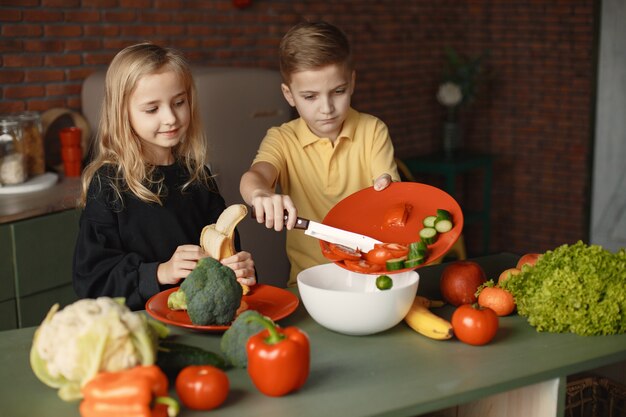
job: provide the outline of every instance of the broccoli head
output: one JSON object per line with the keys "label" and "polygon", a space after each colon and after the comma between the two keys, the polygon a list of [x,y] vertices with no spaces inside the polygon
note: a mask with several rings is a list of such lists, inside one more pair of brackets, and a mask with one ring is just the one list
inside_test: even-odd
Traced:
{"label": "broccoli head", "polygon": [[238,316],[231,326],[224,333],[221,339],[220,346],[223,353],[233,366],[243,368],[247,368],[247,358],[246,347],[248,339],[261,331],[265,328],[261,323],[255,321],[249,322],[247,319],[252,316],[256,316],[263,317],[260,313],[254,310],[246,310]]}
{"label": "broccoli head", "polygon": [[187,311],[192,323],[198,325],[225,325],[231,323],[235,317],[236,312],[240,305],[242,297],[242,287],[237,281],[234,271],[213,258],[208,257],[199,260],[195,268],[182,283],[179,290],[184,292],[187,303]]}

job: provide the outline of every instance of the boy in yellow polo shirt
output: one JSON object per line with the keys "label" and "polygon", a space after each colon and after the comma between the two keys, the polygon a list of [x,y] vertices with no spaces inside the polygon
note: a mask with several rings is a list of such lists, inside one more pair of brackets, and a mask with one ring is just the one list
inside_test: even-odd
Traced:
{"label": "boy in yellow polo shirt", "polygon": [[[355,75],[349,43],[344,33],[336,27],[325,22],[304,23],[294,26],[283,38],[280,45],[280,68],[283,80],[281,87],[284,96],[290,105],[296,108],[300,117],[268,131],[250,168],[242,177],[240,187],[243,199],[255,209],[257,221],[277,231],[287,228],[286,249],[291,265],[288,285],[295,286],[297,274],[302,270],[328,261],[321,253],[318,241],[300,231],[291,231],[298,215],[316,221],[321,221],[332,207],[348,195],[372,185],[378,190],[386,188],[391,182],[400,180],[394,160],[394,150],[385,124],[373,116],[355,111],[350,104],[355,85]],[[283,221],[285,209],[288,213],[287,223]],[[277,184],[283,194],[275,193]]]}

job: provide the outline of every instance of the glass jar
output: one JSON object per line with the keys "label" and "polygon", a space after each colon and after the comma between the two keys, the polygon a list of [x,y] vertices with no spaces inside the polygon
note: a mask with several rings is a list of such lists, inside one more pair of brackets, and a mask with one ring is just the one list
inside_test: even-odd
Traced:
{"label": "glass jar", "polygon": [[25,156],[27,172],[29,176],[35,176],[45,173],[45,158],[41,119],[38,112],[28,111],[17,115],[21,125],[22,138],[21,140],[22,152]]}
{"label": "glass jar", "polygon": [[0,118],[0,185],[12,185],[24,182],[28,177],[24,156],[21,151],[21,135],[20,122],[15,118]]}

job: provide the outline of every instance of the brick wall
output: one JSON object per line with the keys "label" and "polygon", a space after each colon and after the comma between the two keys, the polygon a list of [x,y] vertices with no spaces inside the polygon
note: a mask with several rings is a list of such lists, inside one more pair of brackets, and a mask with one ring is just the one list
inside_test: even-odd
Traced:
{"label": "brick wall", "polygon": [[[593,0],[549,1],[468,1],[344,0],[339,2],[276,0],[252,0],[251,8],[237,9],[230,0],[13,0],[0,0],[0,113],[66,107],[79,110],[82,80],[95,69],[104,68],[120,48],[146,39],[182,49],[193,63],[206,65],[277,68],[276,48],[283,33],[301,18],[326,19],[345,29],[353,43],[357,65],[357,88],[353,102],[356,109],[377,115],[388,124],[398,155],[415,155],[439,150],[443,112],[435,97],[444,62],[443,50],[447,45],[472,56],[488,49],[492,52],[487,64],[491,75],[474,104],[464,112],[464,144],[471,150],[495,155],[495,175],[492,193],[492,235],[490,251],[543,251],[561,244],[587,239],[594,81],[596,4]],[[460,180],[462,184],[461,204],[468,207],[476,204],[478,191],[474,174]],[[471,254],[482,239],[474,226],[468,226],[466,237]]]}

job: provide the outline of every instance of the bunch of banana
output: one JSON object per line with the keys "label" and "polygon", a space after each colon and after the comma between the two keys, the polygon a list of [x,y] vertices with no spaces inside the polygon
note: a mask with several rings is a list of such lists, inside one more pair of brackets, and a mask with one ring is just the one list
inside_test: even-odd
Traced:
{"label": "bunch of banana", "polygon": [[450,339],[453,335],[453,331],[451,323],[443,318],[436,315],[430,311],[430,307],[435,307],[444,305],[441,301],[433,301],[421,296],[416,296],[412,305],[404,320],[412,329],[421,334],[430,338],[438,340],[443,340]]}
{"label": "bunch of banana", "polygon": [[[227,207],[220,215],[216,223],[204,227],[201,233],[200,240],[200,245],[208,255],[218,260],[234,255],[236,251],[234,244],[234,235],[235,229],[239,222],[244,219],[247,214],[248,210],[246,206],[242,204],[235,204]],[[250,289],[247,285],[242,285],[244,295],[248,293]]]}

